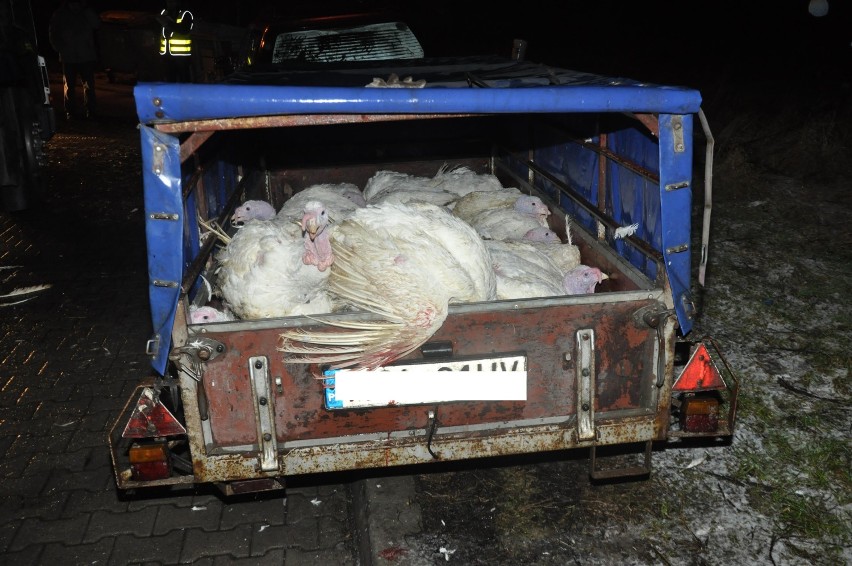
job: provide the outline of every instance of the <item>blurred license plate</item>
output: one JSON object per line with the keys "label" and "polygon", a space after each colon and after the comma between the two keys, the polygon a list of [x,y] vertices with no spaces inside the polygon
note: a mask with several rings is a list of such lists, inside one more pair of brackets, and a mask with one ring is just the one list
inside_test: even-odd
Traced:
{"label": "blurred license plate", "polygon": [[526,401],[526,355],[514,354],[485,358],[404,364],[388,366],[374,370],[329,370],[325,372],[325,406],[329,409],[390,406],[457,401]]}

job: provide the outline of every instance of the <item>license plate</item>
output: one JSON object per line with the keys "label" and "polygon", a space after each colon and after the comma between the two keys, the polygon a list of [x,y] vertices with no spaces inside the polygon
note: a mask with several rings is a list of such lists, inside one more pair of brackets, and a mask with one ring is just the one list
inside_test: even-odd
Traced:
{"label": "license plate", "polygon": [[327,370],[324,376],[325,405],[327,409],[378,407],[458,401],[526,401],[527,356],[519,354],[512,354],[486,358],[465,359],[437,362],[421,362],[388,366],[371,370]]}

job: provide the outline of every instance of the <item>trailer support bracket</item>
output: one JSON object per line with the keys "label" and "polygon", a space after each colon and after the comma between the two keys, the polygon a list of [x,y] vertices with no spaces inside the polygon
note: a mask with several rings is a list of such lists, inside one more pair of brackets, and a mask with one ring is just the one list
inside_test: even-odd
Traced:
{"label": "trailer support bracket", "polygon": [[577,419],[578,440],[586,441],[595,439],[594,416],[594,382],[595,368],[594,329],[580,329],[577,333]]}
{"label": "trailer support bracket", "polygon": [[255,408],[255,415],[257,424],[258,442],[260,449],[260,470],[264,472],[275,471],[279,469],[277,454],[277,440],[275,428],[274,410],[270,393],[269,366],[267,358],[263,356],[249,357],[249,368]]}

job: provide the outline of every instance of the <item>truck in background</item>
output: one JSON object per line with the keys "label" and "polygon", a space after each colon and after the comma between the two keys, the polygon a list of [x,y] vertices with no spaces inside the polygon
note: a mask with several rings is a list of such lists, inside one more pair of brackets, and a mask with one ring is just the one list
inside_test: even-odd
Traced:
{"label": "truck in background", "polygon": [[11,212],[25,210],[38,201],[44,191],[42,170],[45,164],[44,143],[51,139],[56,130],[56,123],[50,97],[50,86],[44,57],[39,52],[36,29],[29,0],[0,0],[0,24],[2,28],[0,51],[0,192],[0,209]]}

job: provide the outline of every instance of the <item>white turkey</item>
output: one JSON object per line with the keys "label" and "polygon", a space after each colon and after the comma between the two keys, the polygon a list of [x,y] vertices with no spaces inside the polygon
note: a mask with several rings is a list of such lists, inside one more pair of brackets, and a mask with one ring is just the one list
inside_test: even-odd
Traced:
{"label": "white turkey", "polygon": [[336,368],[355,366],[370,368],[384,365],[404,356],[426,342],[444,323],[451,303],[493,300],[496,296],[496,282],[489,254],[484,242],[470,226],[439,206],[423,203],[406,204],[385,203],[356,210],[352,216],[318,235],[317,240],[328,239],[334,257],[328,281],[328,290],[342,301],[356,308],[378,315],[378,320],[324,322],[327,327],[316,330],[295,329],[283,333],[280,349],[288,362],[332,364]]}
{"label": "white turkey", "polygon": [[497,277],[497,293],[499,299],[516,299],[573,294],[576,287],[574,279],[578,273],[566,279],[566,275],[580,265],[580,253],[578,248],[570,243],[562,243],[560,238],[550,229],[539,227],[526,233],[522,240],[486,240],[486,244],[491,254],[495,273]]}
{"label": "white turkey", "polygon": [[[513,196],[503,194],[502,200],[495,194],[486,193],[484,198],[481,192],[468,194],[457,202],[453,209],[453,214],[467,222],[484,238],[499,240],[520,240],[531,230],[540,227],[547,227],[550,210],[538,196],[521,194]],[[481,208],[473,206],[474,202],[481,205]],[[493,206],[486,205],[491,200]],[[489,200],[488,196],[496,198]]]}
{"label": "white turkey", "polygon": [[580,264],[566,274],[563,283],[563,287],[568,295],[590,294],[595,292],[596,286],[609,277],[598,268]]}
{"label": "white turkey", "polygon": [[479,174],[464,166],[452,168],[443,165],[434,177],[422,177],[389,170],[378,171],[365,185],[364,196],[368,203],[375,204],[384,202],[405,203],[414,201],[431,203],[441,206],[453,206],[454,201],[473,191],[495,191],[503,188],[496,176],[487,173]]}
{"label": "white turkey", "polygon": [[497,284],[497,298],[502,300],[552,296],[565,294],[562,286],[565,273],[541,251],[529,242],[517,241],[486,240],[485,244],[491,255]]}
{"label": "white turkey", "polygon": [[218,309],[212,306],[207,305],[203,306],[198,306],[192,305],[189,307],[190,323],[197,324],[219,322],[231,321],[235,320],[235,316],[226,309]]}
{"label": "white turkey", "polygon": [[276,216],[276,212],[273,206],[269,202],[261,200],[249,200],[244,202],[236,208],[231,217],[231,224],[235,227],[241,227],[251,220],[271,220]]}
{"label": "white turkey", "polygon": [[[581,263],[581,258],[579,248],[571,243],[570,228],[566,228],[569,242],[563,243],[557,234],[548,228],[538,227],[527,232],[520,240],[532,246],[545,255],[564,273],[569,271],[577,266]],[[510,239],[506,241],[512,241],[515,239]]]}
{"label": "white turkey", "polygon": [[[228,308],[241,319],[258,319],[297,315],[326,313],[332,310],[332,303],[325,290],[325,281],[328,277],[328,270],[322,271],[315,265],[305,263],[306,250],[313,247],[310,239],[304,236],[302,226],[298,223],[273,220],[255,220],[247,223],[235,233],[230,242],[218,255],[217,284],[219,294]],[[302,212],[305,219],[317,217],[316,225],[327,223],[328,216],[324,208],[315,203],[308,202]]]}
{"label": "white turkey", "polygon": [[350,215],[353,211],[366,205],[363,194],[356,184],[344,182],[335,184],[325,183],[312,185],[296,193],[286,201],[277,214],[276,220],[286,222],[299,222],[307,203],[313,201],[322,202],[332,222],[338,221]]}
{"label": "white turkey", "polygon": [[481,190],[473,191],[463,196],[456,201],[453,206],[453,211],[455,215],[467,221],[476,216],[482,212],[502,208],[510,208],[514,206],[517,198],[524,194],[519,189],[512,187],[501,187],[495,190]]}

